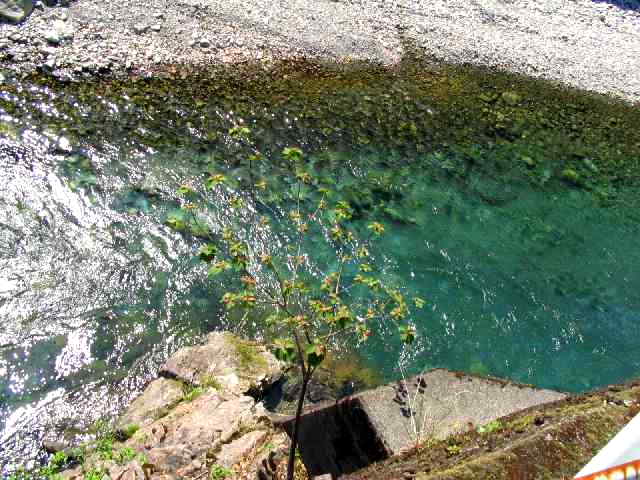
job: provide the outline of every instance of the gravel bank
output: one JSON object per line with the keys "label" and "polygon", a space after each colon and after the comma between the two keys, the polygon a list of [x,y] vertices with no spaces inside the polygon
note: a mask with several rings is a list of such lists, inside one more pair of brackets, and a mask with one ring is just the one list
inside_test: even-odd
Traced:
{"label": "gravel bank", "polygon": [[586,0],[272,0],[115,0],[63,0],[51,8],[37,1],[33,13],[19,25],[0,24],[0,66],[26,71],[36,68],[51,70],[60,75],[76,75],[115,72],[151,73],[172,64],[234,63],[254,59],[269,60],[302,55],[315,58],[364,59],[391,64],[401,59],[407,41],[422,47],[440,60],[488,65],[536,76],[554,79],[585,89],[612,94],[633,102],[640,101],[640,10],[630,3],[626,9],[609,3]]}

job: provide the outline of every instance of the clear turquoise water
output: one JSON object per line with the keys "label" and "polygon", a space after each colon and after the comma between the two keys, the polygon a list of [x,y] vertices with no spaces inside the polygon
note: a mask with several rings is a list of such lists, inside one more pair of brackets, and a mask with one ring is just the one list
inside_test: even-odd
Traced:
{"label": "clear turquoise water", "polygon": [[[0,355],[0,462],[7,468],[12,458],[39,458],[38,443],[43,436],[83,428],[97,418],[118,412],[144,385],[168,355],[214,329],[230,329],[261,338],[261,325],[237,325],[223,314],[218,299],[225,286],[209,278],[195,256],[201,240],[171,230],[164,221],[179,208],[178,186],[201,176],[214,152],[194,148],[166,149],[135,145],[125,130],[99,144],[66,145],[34,119],[10,120],[4,115],[5,129],[0,141]],[[412,350],[403,352],[394,337],[377,335],[360,353],[388,379],[397,378],[400,363],[413,371],[436,366],[504,376],[519,381],[567,391],[581,391],[636,376],[640,371],[635,334],[640,317],[640,268],[638,192],[630,187],[621,188],[614,208],[592,192],[569,186],[546,188],[492,169],[470,169],[462,175],[454,153],[446,149],[437,154],[401,154],[385,145],[310,152],[320,174],[334,178],[337,188],[357,209],[360,221],[381,217],[387,226],[376,260],[388,278],[405,285],[408,291],[428,300],[427,308],[415,319],[419,336]],[[222,200],[210,197],[203,217],[214,227],[227,221]],[[291,133],[277,128],[265,133],[274,143],[293,144]],[[499,149],[478,147],[486,165],[505,153]],[[280,198],[259,198],[259,208],[277,212]],[[255,244],[273,239],[268,231],[252,239]],[[318,258],[330,256],[318,242]],[[262,172],[269,177],[269,161]]]}

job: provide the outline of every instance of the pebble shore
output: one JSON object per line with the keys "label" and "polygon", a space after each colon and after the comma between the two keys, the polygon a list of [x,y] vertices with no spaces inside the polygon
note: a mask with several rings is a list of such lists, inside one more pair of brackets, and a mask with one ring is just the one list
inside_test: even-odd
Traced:
{"label": "pebble shore", "polygon": [[[47,0],[34,2],[33,12],[20,23],[0,23],[0,67],[27,72],[38,68],[63,77],[130,72],[137,74],[152,74],[170,65],[191,65],[230,64],[252,60],[267,61],[300,56],[344,62],[356,59],[391,64],[401,60],[407,45],[419,46],[435,59],[449,62],[485,65],[558,81],[584,89],[611,94],[632,102],[640,101],[640,7],[634,1],[554,0],[306,0],[185,0],[178,2],[163,0]],[[24,0],[0,0],[0,8],[3,3],[19,3]]]}

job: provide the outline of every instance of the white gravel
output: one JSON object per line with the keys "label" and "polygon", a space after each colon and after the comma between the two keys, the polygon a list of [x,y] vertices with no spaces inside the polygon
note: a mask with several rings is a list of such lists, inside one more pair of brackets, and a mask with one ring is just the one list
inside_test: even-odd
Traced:
{"label": "white gravel", "polygon": [[[63,73],[130,70],[153,72],[161,65],[176,64],[232,63],[252,59],[274,59],[301,55],[335,60],[366,59],[391,64],[402,58],[405,45],[414,44],[425,48],[429,55],[448,62],[482,64],[560,81],[581,88],[615,95],[633,102],[640,101],[640,7],[622,8],[608,2],[586,0],[186,0],[76,0],[67,7],[40,7],[21,25],[0,25],[0,66],[18,69],[45,68]],[[58,43],[45,40],[52,31],[62,38]],[[68,25],[62,28],[61,19]]]}

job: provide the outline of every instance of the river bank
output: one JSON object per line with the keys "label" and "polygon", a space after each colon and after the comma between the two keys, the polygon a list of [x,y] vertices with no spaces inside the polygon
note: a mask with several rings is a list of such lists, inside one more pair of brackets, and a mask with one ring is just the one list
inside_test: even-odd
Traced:
{"label": "river bank", "polygon": [[132,74],[153,75],[180,65],[200,66],[243,63],[249,61],[268,62],[297,57],[346,62],[364,60],[389,65],[401,60],[409,48],[420,48],[430,58],[451,63],[481,65],[553,80],[583,89],[610,94],[634,103],[640,99],[640,13],[632,4],[600,2],[585,0],[553,0],[543,3],[528,0],[438,1],[423,2],[362,0],[358,1],[330,1],[280,0],[269,2],[230,0],[188,0],[178,3],[163,0],[102,2],[98,0],[78,0],[70,2],[46,2],[57,6],[47,7],[37,1],[35,11],[19,24],[0,24],[0,66],[23,72],[45,70],[63,78],[100,74]]}
{"label": "river bank", "polygon": [[[582,395],[567,395],[513,383],[508,380],[433,369],[420,377],[419,388],[407,379],[337,401],[327,401],[308,409],[302,420],[301,459],[296,468],[296,479],[308,478],[308,474],[331,471],[338,459],[347,471],[326,477],[357,479],[404,479],[462,480],[478,478],[513,478],[514,474],[570,477],[616,434],[640,409],[640,385],[637,380]],[[115,480],[240,479],[274,480],[283,476],[289,440],[279,426],[292,420],[265,409],[269,397],[286,381],[287,370],[263,345],[223,332],[210,333],[204,343],[179,350],[161,367],[159,374],[116,420],[101,421],[89,443],[50,436],[43,446],[51,453],[56,452],[39,475],[50,479],[89,480],[108,477]],[[410,421],[397,413],[398,405],[392,398],[399,387],[428,390],[426,403],[415,404],[429,412],[428,425],[422,424],[417,437],[402,429]],[[386,452],[369,459],[372,441]],[[465,406],[457,397],[462,393],[476,399]],[[352,416],[355,411],[369,415],[367,423]],[[20,472],[11,479],[26,480],[37,478]],[[448,420],[431,410],[441,402],[447,403],[439,407]],[[325,426],[313,427],[314,418]],[[443,388],[442,379],[453,391]]]}

